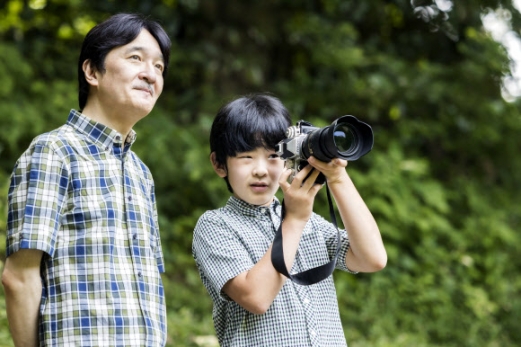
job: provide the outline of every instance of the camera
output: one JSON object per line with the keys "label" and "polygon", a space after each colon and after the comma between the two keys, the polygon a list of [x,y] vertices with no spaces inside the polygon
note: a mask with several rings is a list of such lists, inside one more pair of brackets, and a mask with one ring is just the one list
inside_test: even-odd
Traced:
{"label": "camera", "polygon": [[[337,119],[330,125],[323,128],[319,128],[315,127],[310,123],[303,120],[298,121],[295,126],[290,126],[286,132],[286,138],[278,143],[276,149],[277,155],[286,162],[285,167],[293,169],[293,173],[289,180],[292,180],[295,174],[307,165],[307,160],[311,155],[323,162],[329,162],[335,158],[340,158],[349,161],[353,161],[368,153],[372,149],[374,142],[373,132],[371,126],[350,115],[346,115]],[[321,184],[325,183],[325,178],[322,173],[316,179],[315,183]]]}

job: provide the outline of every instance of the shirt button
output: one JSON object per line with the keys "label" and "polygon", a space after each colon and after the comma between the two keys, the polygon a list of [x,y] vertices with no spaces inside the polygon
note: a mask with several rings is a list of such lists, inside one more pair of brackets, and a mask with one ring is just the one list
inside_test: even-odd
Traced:
{"label": "shirt button", "polygon": [[130,194],[128,197],[128,201],[132,201],[132,197]]}
{"label": "shirt button", "polygon": [[316,336],[316,333],[313,329],[310,333],[311,336],[314,337]]}
{"label": "shirt button", "polygon": [[133,240],[136,240],[137,238],[137,234],[133,234],[132,236]]}
{"label": "shirt button", "polygon": [[305,298],[307,299],[304,299],[303,303],[304,301],[304,304],[309,304],[310,303],[309,299]]}
{"label": "shirt button", "polygon": [[140,277],[142,277],[142,273],[140,272],[138,272],[138,277],[142,278]]}

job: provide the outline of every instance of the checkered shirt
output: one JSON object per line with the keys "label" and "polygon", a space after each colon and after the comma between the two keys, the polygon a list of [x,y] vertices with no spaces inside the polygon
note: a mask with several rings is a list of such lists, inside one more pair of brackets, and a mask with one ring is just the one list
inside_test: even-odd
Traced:
{"label": "checkered shirt", "polygon": [[21,249],[38,249],[44,252],[41,268],[43,290],[40,308],[39,332],[40,346],[163,346],[166,342],[166,316],[164,291],[160,274],[164,269],[159,233],[153,180],[150,171],[130,149],[136,137],[133,131],[125,139],[117,132],[91,120],[72,109],[64,126],[35,138],[28,149],[17,162],[12,175],[8,196],[9,202],[7,240],[7,256]]}
{"label": "checkered shirt", "polygon": [[[264,255],[272,243],[276,230],[280,224],[281,205],[277,200],[269,207],[253,206],[232,196],[225,207],[207,212],[201,216],[194,230],[193,253],[201,278],[213,301],[213,317],[216,334],[221,346],[265,346],[270,347],[301,346],[347,346],[340,320],[336,292],[332,276],[314,285],[303,286],[287,280],[267,312],[261,315],[252,314],[230,299],[221,289],[231,279],[242,273],[251,269]],[[317,214],[313,214],[303,232],[291,273],[299,272],[327,263],[334,254],[337,240],[337,229]],[[345,254],[349,246],[348,234],[342,230],[341,247],[337,268],[348,271],[345,265]]]}

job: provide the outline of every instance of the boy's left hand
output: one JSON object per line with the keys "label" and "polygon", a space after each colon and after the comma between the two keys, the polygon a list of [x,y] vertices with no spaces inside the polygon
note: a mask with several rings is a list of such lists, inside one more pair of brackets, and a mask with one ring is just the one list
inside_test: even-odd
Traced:
{"label": "boy's left hand", "polygon": [[347,176],[346,168],[349,163],[345,160],[337,158],[334,159],[328,163],[321,161],[312,156],[307,159],[309,164],[322,173],[323,173],[327,180],[328,185],[330,185],[343,182]]}

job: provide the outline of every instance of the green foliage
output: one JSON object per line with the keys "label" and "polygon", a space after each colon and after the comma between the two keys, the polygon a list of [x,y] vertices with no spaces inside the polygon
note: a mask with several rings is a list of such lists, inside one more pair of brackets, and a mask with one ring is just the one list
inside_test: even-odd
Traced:
{"label": "green foliage", "polygon": [[[0,171],[0,258],[0,271],[2,271],[5,257],[6,242],[5,237],[6,233],[7,205],[6,207],[8,184],[8,176],[2,171]],[[8,327],[5,303],[3,286],[0,286],[0,303],[0,347],[9,347],[13,346]]]}
{"label": "green foliage", "polygon": [[[508,2],[491,1],[455,2],[448,20],[436,27],[415,17],[410,1],[358,1],[332,0],[310,1],[207,1],[169,0],[86,2],[73,0],[45,1],[10,0],[0,7],[0,211],[0,253],[5,254],[6,199],[9,174],[16,160],[35,135],[62,125],[70,108],[76,108],[76,60],[84,33],[99,21],[116,12],[142,12],[160,20],[173,40],[171,66],[163,94],[151,115],[137,125],[138,140],[133,147],[154,173],[167,272],[164,278],[168,310],[169,345],[190,346],[214,346],[210,299],[199,279],[191,254],[191,237],[196,220],[204,210],[222,205],[229,196],[223,180],[215,175],[209,163],[208,135],[213,117],[219,107],[231,98],[254,91],[269,91],[281,98],[293,115],[293,120],[305,119],[323,127],[341,115],[352,114],[372,125],[376,136],[373,152],[348,166],[348,171],[378,222],[389,257],[387,268],[376,274],[335,274],[340,309],[348,342],[352,346],[386,347],[391,346],[518,346],[521,340],[518,324],[521,319],[520,236],[521,209],[518,150],[518,134],[521,130],[520,101],[508,103],[501,98],[501,78],[508,74],[509,61],[504,49],[482,30],[480,15],[487,7],[511,10],[513,30],[520,32],[521,16]],[[0,316],[0,341],[9,341],[5,314]],[[315,211],[328,216],[324,192],[320,193]]]}

